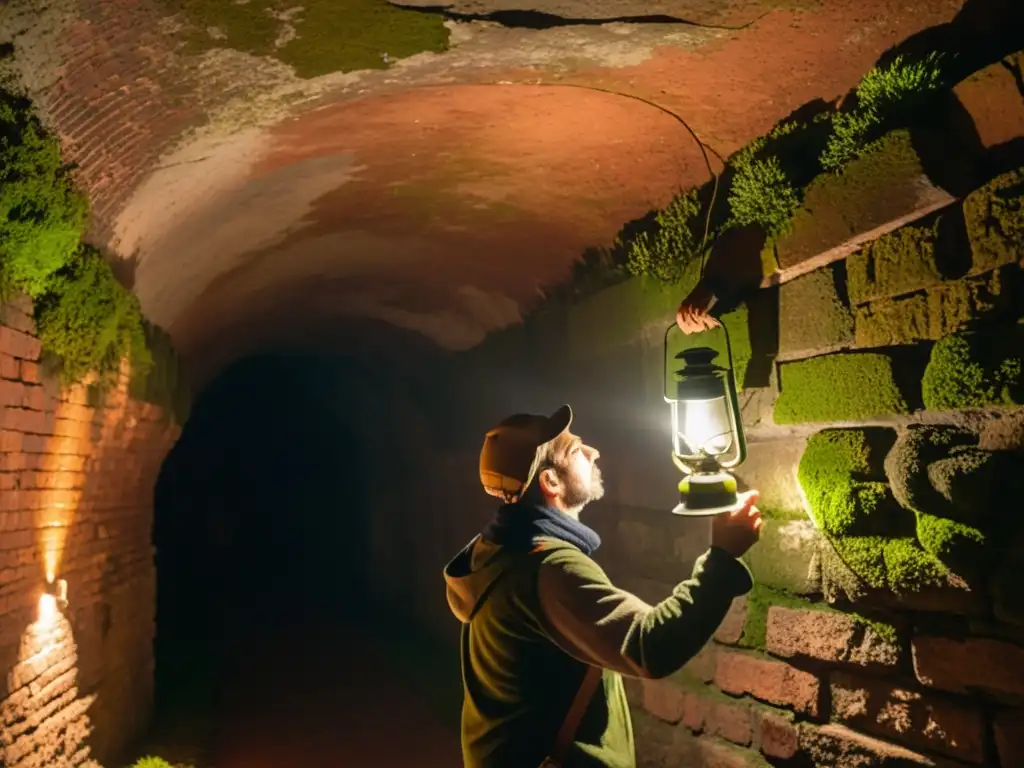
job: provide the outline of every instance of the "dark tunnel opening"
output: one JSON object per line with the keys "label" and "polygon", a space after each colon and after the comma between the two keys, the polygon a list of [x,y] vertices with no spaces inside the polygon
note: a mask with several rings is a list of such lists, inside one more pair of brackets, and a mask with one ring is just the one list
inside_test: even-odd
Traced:
{"label": "dark tunnel opening", "polygon": [[[384,611],[375,604],[369,582],[371,452],[364,432],[378,413],[364,398],[368,381],[390,374],[338,358],[281,353],[251,357],[231,366],[200,394],[179,440],[165,462],[155,490],[154,540],[157,566],[156,697],[157,719],[185,727],[220,768],[248,765],[299,765],[296,745],[272,736],[283,712],[296,721],[305,766],[338,765],[339,748],[329,740],[346,739],[355,755],[360,738],[380,741],[386,735],[369,733],[360,723],[394,722],[374,708],[389,709],[404,697],[410,700],[399,719],[415,718],[416,707],[423,706],[422,721],[429,721],[429,706],[418,698],[405,672],[388,667],[386,647],[402,640],[392,632],[383,640]],[[267,737],[252,736],[266,724]]]}

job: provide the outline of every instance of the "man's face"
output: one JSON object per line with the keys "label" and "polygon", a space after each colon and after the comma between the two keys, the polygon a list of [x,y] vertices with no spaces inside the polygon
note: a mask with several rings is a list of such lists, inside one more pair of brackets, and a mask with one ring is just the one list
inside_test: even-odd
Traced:
{"label": "man's face", "polygon": [[569,508],[580,508],[603,497],[604,490],[601,470],[597,467],[596,462],[600,455],[596,449],[583,443],[577,436],[571,436],[572,440],[560,472],[562,503]]}

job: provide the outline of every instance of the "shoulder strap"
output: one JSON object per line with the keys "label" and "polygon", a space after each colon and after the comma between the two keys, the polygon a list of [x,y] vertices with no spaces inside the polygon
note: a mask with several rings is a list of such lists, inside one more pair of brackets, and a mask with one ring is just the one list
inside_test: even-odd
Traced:
{"label": "shoulder strap", "polygon": [[558,733],[550,759],[557,766],[563,765],[577,730],[585,712],[602,678],[603,671],[601,667],[589,666],[563,723]]}

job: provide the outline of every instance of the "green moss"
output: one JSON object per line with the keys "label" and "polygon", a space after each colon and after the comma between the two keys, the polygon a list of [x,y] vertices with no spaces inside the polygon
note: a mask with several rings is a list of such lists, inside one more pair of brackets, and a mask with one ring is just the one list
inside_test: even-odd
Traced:
{"label": "green moss", "polygon": [[860,420],[891,414],[904,414],[910,410],[895,381],[892,360],[885,355],[872,353],[846,353],[818,357],[783,364],[780,368],[780,394],[775,404],[774,419],[779,424]]}
{"label": "green moss", "polygon": [[915,591],[925,586],[943,583],[947,572],[942,563],[925,551],[909,533],[915,523],[910,513],[890,502],[890,495],[878,467],[878,454],[882,446],[881,433],[864,430],[825,430],[810,437],[798,469],[798,478],[806,496],[812,516],[819,528],[829,539],[843,563],[859,578],[870,587],[898,592]]}
{"label": "green moss", "polygon": [[[977,435],[955,427],[933,426],[910,427],[901,435],[886,459],[885,470],[891,479],[894,495],[903,506],[916,514],[916,535],[923,548],[961,575],[970,575],[991,565],[993,526],[999,518],[994,514],[1007,499],[1017,497],[1024,488],[1021,481],[1021,458],[1012,452],[980,450]],[[999,535],[1006,535],[1005,521],[998,521],[1003,525]]]}
{"label": "green moss", "polygon": [[167,417],[182,425],[187,421],[191,406],[191,395],[190,386],[181,361],[168,334],[163,329],[144,320],[142,326],[145,344],[151,355],[151,366],[133,369],[130,384],[130,395],[136,399],[159,406]]}
{"label": "green moss", "polygon": [[942,281],[942,275],[936,259],[936,244],[938,237],[938,222],[932,227],[907,226],[881,237],[847,259],[848,289],[851,303],[858,304],[880,298],[895,296],[916,291],[933,285]]}
{"label": "green moss", "polygon": [[136,297],[118,283],[102,254],[93,248],[84,245],[72,261],[49,279],[50,288],[36,300],[36,320],[40,341],[47,351],[59,357],[61,376],[65,383],[77,382],[93,371],[107,378],[118,372],[122,358],[131,356],[133,369],[148,370],[153,364],[142,331],[142,316]]}
{"label": "green moss", "polygon": [[398,7],[384,0],[314,0],[299,5],[283,0],[250,0],[244,3],[218,0],[162,0],[169,11],[182,14],[190,26],[190,43],[194,51],[229,48],[260,56],[271,56],[294,67],[298,76],[310,78],[334,72],[386,68],[391,61],[423,52],[442,52],[448,48],[449,34],[442,16]]}
{"label": "green moss", "polygon": [[771,151],[777,148],[777,140],[801,131],[798,124],[790,122],[778,126],[766,136],[756,139],[729,159],[729,165],[733,173],[728,196],[731,226],[759,225],[770,238],[783,233],[788,229],[794,212],[800,203],[799,193],[783,166],[782,159]]}
{"label": "green moss", "polygon": [[88,202],[73,186],[69,167],[62,160],[59,141],[43,129],[28,100],[0,89],[0,288],[5,292],[23,291],[35,299],[45,291],[52,275],[72,260],[87,223]]}
{"label": "green moss", "polygon": [[922,393],[925,407],[932,410],[947,410],[994,405],[1024,405],[1024,374],[1022,368],[1024,341],[1024,328],[1018,324],[974,332],[957,333],[939,340],[934,346],[922,380]]}
{"label": "green moss", "polygon": [[954,520],[921,512],[917,512],[917,537],[923,548],[945,564],[954,568],[979,562],[986,540],[983,532],[977,528]]}
{"label": "green moss", "polygon": [[893,511],[888,485],[880,480],[877,456],[879,438],[890,431],[846,430],[825,430],[814,435],[808,442],[798,470],[798,479],[807,497],[813,518],[819,530],[831,538],[884,531]]}
{"label": "green moss", "polygon": [[964,200],[963,209],[966,226],[972,249],[972,271],[979,272],[1018,261],[1024,241],[1024,167],[1003,175],[971,194]]}
{"label": "green moss", "polygon": [[853,322],[849,309],[840,297],[837,286],[838,274],[841,264],[836,264],[815,271],[781,285],[779,291],[779,339],[780,351],[784,353],[795,353],[822,350],[846,344],[853,340]]}
{"label": "green moss", "polygon": [[657,212],[655,219],[656,228],[652,234],[643,230],[627,244],[626,266],[630,274],[637,276],[651,276],[666,284],[677,284],[694,265],[699,265],[704,249],[702,207],[696,188],[687,192],[676,195],[667,207]]}
{"label": "green moss", "polygon": [[896,58],[887,66],[870,70],[855,90],[854,109],[835,113],[833,120],[833,132],[821,157],[822,166],[833,171],[839,169],[869,149],[872,143],[885,131],[886,127],[913,113],[929,95],[937,91],[944,85],[941,67],[941,55],[933,53],[919,61],[907,61],[902,56]]}
{"label": "green moss", "polygon": [[57,370],[64,383],[76,382],[92,372],[100,375],[102,389],[120,369],[121,361],[128,356],[135,376],[146,376],[155,367],[137,298],[120,284],[100,250],[81,242],[87,223],[87,201],[72,185],[69,167],[62,162],[58,139],[46,133],[26,99],[0,90],[0,293],[22,292],[32,297],[38,334],[48,366]]}
{"label": "green moss", "polygon": [[975,435],[961,428],[949,426],[928,426],[912,425],[902,432],[885,458],[884,471],[891,484],[894,497],[907,510],[928,510],[934,512],[942,500],[932,483],[928,469],[931,464],[948,456],[956,449],[974,445],[978,441]]}

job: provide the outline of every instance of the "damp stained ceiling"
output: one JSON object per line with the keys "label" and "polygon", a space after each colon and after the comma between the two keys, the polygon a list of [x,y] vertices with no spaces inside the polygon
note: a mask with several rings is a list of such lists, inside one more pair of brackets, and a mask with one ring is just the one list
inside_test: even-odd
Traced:
{"label": "damp stained ceiling", "polygon": [[[817,100],[833,100],[852,87],[885,51],[923,29],[949,22],[961,8],[959,0],[548,0],[403,0],[404,10],[378,0],[351,0],[368,14],[365,36],[338,42],[329,35],[338,14],[308,18],[323,0],[309,0],[302,9],[277,0],[236,1],[222,20],[205,0],[138,0],[134,3],[79,0],[12,0],[0,29],[13,44],[20,73],[81,169],[94,203],[94,236],[127,266],[146,314],[166,328],[203,378],[248,351],[275,344],[296,343],[379,350],[374,329],[393,328],[425,347],[455,350],[472,347],[489,331],[517,321],[545,287],[563,279],[586,247],[609,245],[623,224],[667,203],[676,191],[705,182],[721,160],[795,110]],[[446,38],[447,50],[414,52],[417,42],[400,36],[388,52],[372,24],[388,32],[407,19],[418,34],[429,27],[425,49]],[[372,47],[373,56],[347,64],[341,45]],[[324,72],[336,54],[340,69],[372,61],[370,68]],[[89,104],[111,115],[85,121]]]}

